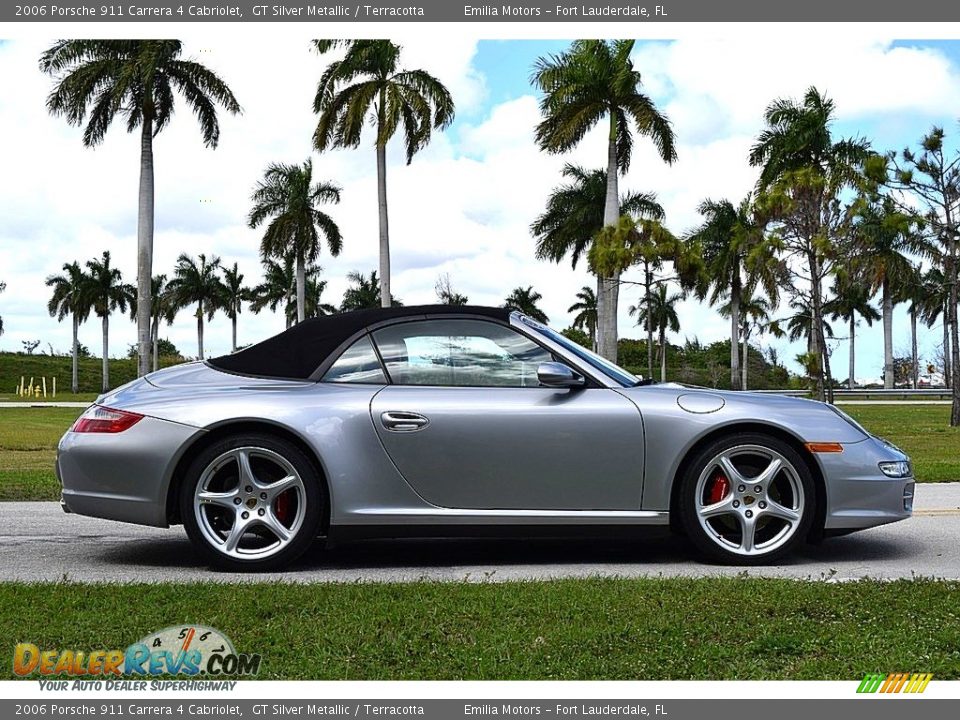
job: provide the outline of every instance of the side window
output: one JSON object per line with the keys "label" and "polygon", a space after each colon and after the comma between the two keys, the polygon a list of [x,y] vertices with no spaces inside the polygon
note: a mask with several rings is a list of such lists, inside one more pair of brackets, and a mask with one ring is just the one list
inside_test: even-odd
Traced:
{"label": "side window", "polygon": [[387,380],[375,352],[369,337],[365,335],[352,344],[348,349],[344,351],[328,370],[322,378],[322,382],[371,384],[386,384]]}
{"label": "side window", "polygon": [[399,385],[460,386],[467,387],[538,387],[537,370],[539,364],[553,359],[549,352],[512,329],[493,323],[477,320],[429,320],[394,325],[375,331],[373,335],[392,382]]}

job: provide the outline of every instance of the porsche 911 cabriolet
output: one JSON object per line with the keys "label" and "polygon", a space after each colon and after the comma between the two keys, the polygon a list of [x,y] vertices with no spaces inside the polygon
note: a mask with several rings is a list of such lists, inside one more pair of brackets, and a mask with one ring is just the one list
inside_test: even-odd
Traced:
{"label": "porsche 911 cabriolet", "polygon": [[655,526],[684,534],[706,558],[729,564],[770,564],[804,542],[901,520],[911,516],[914,481],[909,457],[833,406],[804,399],[646,382],[521,313],[490,307],[421,306],[359,311],[308,320],[262,342],[226,356],[159,370],[100,397],[61,438],[56,465],[66,512],[158,527],[181,524],[206,563],[222,569],[260,571],[286,566],[320,538],[329,543],[369,537],[548,536],[619,533]]}

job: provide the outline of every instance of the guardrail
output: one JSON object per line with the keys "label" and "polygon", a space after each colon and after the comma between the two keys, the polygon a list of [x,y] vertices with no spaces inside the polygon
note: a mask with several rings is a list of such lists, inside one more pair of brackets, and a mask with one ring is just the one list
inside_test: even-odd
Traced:
{"label": "guardrail", "polygon": [[[835,389],[833,393],[835,399],[858,399],[862,400],[871,399],[894,400],[952,400],[952,390],[945,388],[924,388],[918,389],[898,388],[896,389],[858,389],[854,390],[844,389]],[[806,390],[751,390],[750,392],[769,394],[776,394],[794,397],[808,397],[810,392]]]}

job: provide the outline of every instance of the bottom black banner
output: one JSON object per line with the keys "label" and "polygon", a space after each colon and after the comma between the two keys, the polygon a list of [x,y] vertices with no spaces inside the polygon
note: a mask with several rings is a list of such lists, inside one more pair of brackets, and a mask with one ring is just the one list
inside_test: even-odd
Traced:
{"label": "bottom black banner", "polygon": [[[812,717],[833,717],[844,712],[849,718],[868,711],[872,720],[902,720],[906,711],[902,699],[869,696],[847,700],[745,699],[649,700],[470,700],[448,699],[409,700],[287,700],[283,701],[166,699],[148,700],[0,700],[0,718],[33,717],[46,718],[82,716],[122,720],[127,718],[164,717],[270,718],[291,717],[316,719],[414,717],[436,720],[475,720],[479,718],[592,718],[596,720],[612,718],[667,718],[671,720],[732,719],[775,713],[778,720],[808,720]],[[909,720],[937,719],[957,716],[960,700],[915,698],[910,699]]]}

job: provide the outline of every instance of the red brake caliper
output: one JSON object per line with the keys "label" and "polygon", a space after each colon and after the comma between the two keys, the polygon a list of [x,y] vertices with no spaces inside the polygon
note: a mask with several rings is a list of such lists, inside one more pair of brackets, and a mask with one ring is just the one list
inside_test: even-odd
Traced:
{"label": "red brake caliper", "polygon": [[723,473],[718,471],[713,477],[709,488],[707,501],[710,505],[718,503],[726,496],[730,489],[730,485],[728,479]]}
{"label": "red brake caliper", "polygon": [[289,492],[284,492],[277,497],[275,503],[275,514],[279,521],[288,527],[290,520],[291,507],[290,503]]}

